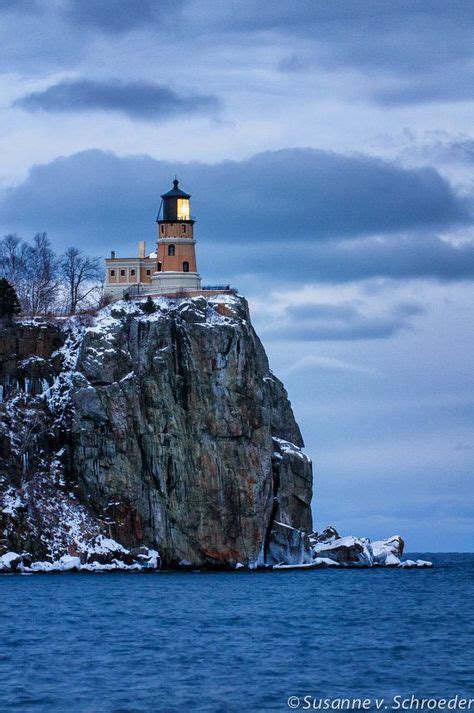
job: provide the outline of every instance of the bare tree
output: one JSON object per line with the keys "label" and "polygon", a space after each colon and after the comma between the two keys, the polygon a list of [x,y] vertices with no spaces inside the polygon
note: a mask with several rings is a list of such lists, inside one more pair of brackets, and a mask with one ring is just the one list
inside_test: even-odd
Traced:
{"label": "bare tree", "polygon": [[21,305],[22,311],[25,315],[35,315],[47,313],[59,309],[59,302],[65,298],[67,312],[74,314],[78,308],[84,305],[90,306],[93,301],[98,302],[101,291],[101,281],[103,277],[100,260],[86,255],[76,248],[70,247],[63,256],[58,259],[52,249],[46,233],[36,233],[30,245],[16,235],[7,235],[0,242],[0,276],[6,279],[14,287]]}
{"label": "bare tree", "polygon": [[59,283],[59,266],[58,261],[52,250],[46,233],[37,233],[33,239],[33,244],[29,248],[27,256],[27,271],[28,285],[26,290],[28,299],[28,311],[31,316],[52,311],[56,306]]}
{"label": "bare tree", "polygon": [[69,314],[75,314],[78,307],[86,301],[86,299],[95,293],[99,294],[101,287],[101,283],[102,271],[99,259],[85,255],[77,248],[71,247],[66,251],[61,260],[61,274],[64,280],[67,297],[67,305]]}
{"label": "bare tree", "polygon": [[0,276],[8,280],[9,283],[13,285],[21,304],[23,310],[26,311],[26,297],[25,293],[27,285],[27,268],[29,247],[21,238],[13,234],[7,234],[0,242]]}
{"label": "bare tree", "polygon": [[20,301],[23,313],[27,315],[35,315],[52,311],[55,308],[59,283],[58,262],[52,250],[46,233],[38,233],[34,236],[31,246],[16,235],[7,235],[0,242],[0,275],[6,278],[14,287]]}

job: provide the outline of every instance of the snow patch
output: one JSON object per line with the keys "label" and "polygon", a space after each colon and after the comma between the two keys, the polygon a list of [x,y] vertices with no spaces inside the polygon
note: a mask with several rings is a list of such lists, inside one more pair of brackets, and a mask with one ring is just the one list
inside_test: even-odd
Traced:
{"label": "snow patch", "polygon": [[[309,457],[303,452],[301,448],[290,442],[283,439],[277,437],[273,437],[273,442],[277,443],[280,449],[283,453],[296,456],[307,462],[311,462],[310,461]],[[275,455],[279,455],[278,450]]]}
{"label": "snow patch", "polygon": [[5,494],[3,498],[3,505],[2,512],[8,515],[15,516],[17,509],[23,506],[23,502],[20,496],[16,492],[13,488],[10,488]]}

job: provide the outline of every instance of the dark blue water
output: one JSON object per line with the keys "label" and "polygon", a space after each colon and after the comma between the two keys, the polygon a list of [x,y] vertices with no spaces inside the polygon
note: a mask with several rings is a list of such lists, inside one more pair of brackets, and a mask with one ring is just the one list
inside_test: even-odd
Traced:
{"label": "dark blue water", "polygon": [[300,571],[269,573],[166,573],[146,575],[109,574],[99,575],[0,576],[0,711],[33,711],[233,711],[286,710],[289,695],[324,697],[390,697],[397,694],[442,697],[473,694],[474,555],[437,555],[434,570],[405,571],[395,570]]}

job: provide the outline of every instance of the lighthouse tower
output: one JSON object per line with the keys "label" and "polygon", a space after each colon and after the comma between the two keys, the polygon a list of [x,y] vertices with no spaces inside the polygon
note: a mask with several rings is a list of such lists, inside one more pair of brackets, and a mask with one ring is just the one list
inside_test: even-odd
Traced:
{"label": "lighthouse tower", "polygon": [[152,276],[153,291],[160,293],[168,293],[201,289],[201,278],[197,271],[194,232],[194,221],[191,217],[190,210],[190,200],[191,196],[179,188],[179,181],[175,179],[171,190],[161,196],[162,200],[162,210],[157,219],[158,234],[157,247],[157,270]]}

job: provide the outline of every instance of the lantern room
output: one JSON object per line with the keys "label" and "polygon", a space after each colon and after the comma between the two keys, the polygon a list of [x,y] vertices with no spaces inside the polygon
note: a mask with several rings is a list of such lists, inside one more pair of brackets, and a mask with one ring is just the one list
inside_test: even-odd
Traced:
{"label": "lantern room", "polygon": [[190,213],[190,195],[186,193],[179,188],[179,182],[177,178],[173,182],[173,188],[169,191],[161,196],[162,200],[162,218],[158,217],[157,222],[167,222],[184,221],[193,223]]}

